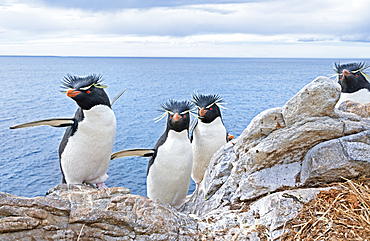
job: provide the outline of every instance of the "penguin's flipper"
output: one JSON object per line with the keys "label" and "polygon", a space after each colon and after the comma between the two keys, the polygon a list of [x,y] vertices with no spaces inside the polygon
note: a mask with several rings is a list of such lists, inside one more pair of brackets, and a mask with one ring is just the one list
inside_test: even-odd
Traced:
{"label": "penguin's flipper", "polygon": [[22,128],[39,126],[46,125],[54,127],[63,127],[72,126],[76,124],[77,120],[74,118],[57,118],[53,119],[48,119],[31,122],[21,124],[10,127],[10,129],[15,129]]}
{"label": "penguin's flipper", "polygon": [[149,157],[153,156],[155,152],[155,149],[128,149],[130,150],[125,150],[117,152],[111,155],[111,160],[117,159],[117,158],[133,156]]}
{"label": "penguin's flipper", "polygon": [[111,100],[111,107],[117,99],[121,97],[120,96],[127,90],[125,88],[124,90]]}
{"label": "penguin's flipper", "polygon": [[189,137],[191,143],[193,139],[193,133],[194,129],[197,125],[198,123],[198,119],[196,119],[198,118],[194,119],[189,130],[191,131],[189,131],[190,135],[190,139]]}

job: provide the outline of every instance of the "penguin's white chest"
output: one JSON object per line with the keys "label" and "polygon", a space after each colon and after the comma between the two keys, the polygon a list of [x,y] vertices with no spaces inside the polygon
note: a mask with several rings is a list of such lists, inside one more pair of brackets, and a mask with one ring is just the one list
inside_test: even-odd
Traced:
{"label": "penguin's white chest", "polygon": [[158,149],[154,162],[150,168],[147,178],[147,196],[152,199],[157,199],[164,203],[168,203],[175,207],[179,207],[184,203],[189,188],[192,165],[192,150],[190,142],[188,138],[188,134],[187,130],[180,132],[176,132],[170,129],[166,141]]}
{"label": "penguin's white chest", "polygon": [[68,184],[79,184],[83,182],[94,183],[104,182],[107,178],[106,172],[109,166],[115,135],[116,127],[116,119],[112,109],[104,105],[93,106],[90,110],[83,110],[84,116],[83,121],[79,122],[77,129],[73,136],[69,137],[68,142],[61,156],[61,166]]}
{"label": "penguin's white chest", "polygon": [[370,103],[370,91],[367,89],[362,89],[352,93],[341,93],[340,99],[339,100],[336,105],[336,108],[338,108],[341,103],[345,101],[350,100],[361,104]]}
{"label": "penguin's white chest", "polygon": [[192,178],[196,183],[200,183],[203,178],[204,173],[211,159],[213,154],[223,146],[226,142],[226,129],[222,122],[221,118],[217,117],[213,122],[209,123],[204,123],[199,121],[193,132],[192,151],[193,149],[193,159]]}

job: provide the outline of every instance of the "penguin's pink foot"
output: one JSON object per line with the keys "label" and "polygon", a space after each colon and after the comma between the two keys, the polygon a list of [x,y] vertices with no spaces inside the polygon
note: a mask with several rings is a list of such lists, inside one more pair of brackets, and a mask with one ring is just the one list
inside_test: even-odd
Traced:
{"label": "penguin's pink foot", "polygon": [[108,188],[104,183],[105,182],[100,182],[102,183],[98,183],[96,184],[99,190],[102,190]]}
{"label": "penguin's pink foot", "polygon": [[198,189],[199,185],[199,183],[196,183],[196,189]]}

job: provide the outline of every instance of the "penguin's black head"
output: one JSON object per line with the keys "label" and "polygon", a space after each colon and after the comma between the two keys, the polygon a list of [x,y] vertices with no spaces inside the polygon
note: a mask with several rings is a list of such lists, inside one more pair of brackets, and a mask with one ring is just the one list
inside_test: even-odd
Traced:
{"label": "penguin's black head", "polygon": [[198,115],[199,120],[205,123],[210,123],[218,117],[222,118],[221,117],[221,112],[219,106],[220,104],[224,104],[222,102],[222,98],[218,95],[210,95],[194,94],[193,97],[193,101],[192,101],[199,110]]}
{"label": "penguin's black head", "polygon": [[358,62],[359,63],[337,64],[335,63],[333,68],[338,75],[338,83],[341,85],[343,94],[344,93],[353,93],[361,89],[366,88],[370,90],[370,84],[367,80],[365,76],[367,76],[367,74],[363,72],[362,71],[370,67],[370,65],[368,65],[364,63]]}
{"label": "penguin's black head", "polygon": [[169,130],[173,130],[177,132],[182,132],[183,130],[187,130],[189,129],[190,119],[190,111],[192,110],[193,106],[192,102],[186,101],[180,101],[170,100],[167,102],[162,104],[162,109],[166,112],[165,114],[169,113],[168,114],[167,123],[167,129]]}
{"label": "penguin's black head", "polygon": [[67,93],[67,96],[71,97],[83,110],[88,110],[97,105],[106,105],[110,107],[110,103],[109,98],[105,92],[103,88],[106,88],[107,86],[102,84],[102,77],[95,75],[91,75],[84,77],[82,77],[67,75],[61,82],[64,88],[69,89],[66,91],[61,91]]}

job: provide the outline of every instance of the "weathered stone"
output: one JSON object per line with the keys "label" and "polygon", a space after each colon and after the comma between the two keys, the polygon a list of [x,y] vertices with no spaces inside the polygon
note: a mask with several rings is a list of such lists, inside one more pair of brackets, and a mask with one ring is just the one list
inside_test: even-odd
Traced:
{"label": "weathered stone", "polygon": [[273,131],[280,128],[283,128],[285,125],[282,114],[282,108],[272,108],[274,109],[269,109],[262,112],[258,115],[252,119],[251,123],[248,126],[238,138],[238,140],[235,144],[234,150],[236,155],[239,156],[240,153],[248,151],[250,148],[259,143],[259,139],[260,140],[267,136]]}
{"label": "weathered stone", "polygon": [[32,229],[36,227],[41,224],[40,220],[30,217],[5,217],[0,220],[0,233],[7,232],[18,231],[28,229]]}
{"label": "weathered stone", "polygon": [[206,172],[204,180],[202,183],[203,187],[207,187],[205,191],[207,195],[206,198],[210,198],[227,179],[231,172],[233,160],[237,159],[234,153],[233,148],[235,142],[232,141],[224,146],[224,149],[221,149],[214,154],[213,160],[211,164],[214,167],[211,169],[207,169],[207,174]]}
{"label": "weathered stone", "polygon": [[246,173],[250,174],[265,168],[269,168],[277,164],[287,164],[301,160],[305,153],[313,146],[323,141],[328,140],[342,136],[344,128],[344,124],[340,121],[327,117],[318,118],[306,119],[306,121],[295,123],[289,127],[280,129],[273,132],[265,138],[257,145],[251,148],[245,153],[240,153],[239,160],[240,168],[245,169]]}
{"label": "weathered stone", "polygon": [[[253,200],[268,193],[288,187],[300,187],[309,184],[301,182],[301,164],[307,152],[317,144],[370,129],[370,122],[355,115],[334,110],[334,106],[339,97],[339,88],[338,84],[329,79],[320,77],[306,86],[283,107],[264,111],[253,119],[242,135],[220,149],[218,153],[214,155],[205,174],[204,180],[194,194],[181,210],[188,213],[203,215],[215,209],[227,210],[231,204],[243,201]],[[297,108],[303,103],[302,109]],[[322,96],[312,96],[317,94]]]}
{"label": "weathered stone", "polygon": [[52,200],[48,198],[44,197],[38,197],[30,199],[22,198],[1,192],[0,193],[0,207],[5,206],[3,205],[13,206],[24,207],[29,208],[37,206],[38,207],[53,214],[62,216],[68,213],[70,209],[70,205],[69,203],[62,200]]}
{"label": "weathered stone", "polygon": [[[201,212],[202,208],[206,206],[210,207],[215,205],[208,204],[208,200],[217,203],[219,201],[211,198],[227,180],[232,170],[234,163],[237,159],[235,154],[233,150],[235,144],[240,138],[236,138],[224,145],[225,146],[215,153],[212,158],[204,176],[203,180],[198,187],[187,201],[179,210],[180,211],[188,213],[197,213]],[[187,203],[192,204],[187,206]]]}
{"label": "weathered stone", "polygon": [[256,197],[258,197],[270,192],[273,192],[283,187],[293,187],[297,186],[297,178],[301,170],[301,164],[298,162],[294,162],[289,164],[276,165],[270,168],[267,168],[249,175],[239,183],[239,187],[235,196],[230,200],[233,201],[237,196],[241,201],[253,199]]}
{"label": "weathered stone", "polygon": [[[266,235],[270,237],[275,231],[275,236],[281,235],[282,231],[276,232],[279,229],[283,227],[286,222],[297,216],[303,205],[313,199],[322,191],[332,189],[330,188],[310,188],[308,189],[298,189],[280,192],[269,195],[262,198],[249,205],[249,209],[245,211],[242,209],[223,211],[216,210],[202,216],[192,216],[198,221],[200,233],[209,238],[216,237],[222,238],[219,240],[227,240],[233,237],[246,237],[255,232],[258,226],[265,226],[267,230]],[[258,235],[252,235],[252,237],[258,238]]]}
{"label": "weathered stone", "polygon": [[344,126],[344,130],[343,135],[344,136],[355,134],[360,132],[365,131],[370,129],[370,121],[361,120],[359,121],[355,121],[344,119],[346,120],[343,120],[345,128]]}
{"label": "weathered stone", "polygon": [[293,97],[286,103],[282,109],[282,112],[285,123],[288,126],[292,125],[297,122],[304,120],[309,117],[313,117],[332,116],[335,114],[334,108],[340,97],[341,89],[340,85],[332,80],[328,78],[324,77],[319,77],[304,87]]}
{"label": "weathered stone", "polygon": [[342,111],[353,113],[363,118],[369,118],[370,116],[370,103],[361,104],[348,100],[344,102],[343,102],[339,105],[338,109]]}
{"label": "weathered stone", "polygon": [[[230,169],[230,165],[233,165],[229,175],[225,175],[222,179],[218,179],[219,184],[212,189],[210,188],[207,175],[212,172],[213,168],[207,168],[205,180],[200,186],[183,210],[190,213],[203,214],[232,202],[251,200],[268,193],[284,187],[291,187],[300,186],[299,175],[302,161],[307,151],[320,142],[343,136],[344,124],[341,120],[334,119],[327,117],[315,117],[303,122],[295,123],[294,125],[273,131],[256,145],[248,150],[246,153],[240,153],[237,160],[232,159],[227,160],[219,159],[215,161],[212,159],[210,163],[210,167],[216,163],[218,167],[224,165]],[[231,147],[225,146],[222,152],[231,157]],[[209,194],[208,190],[213,190]]]}
{"label": "weathered stone", "polygon": [[365,131],[360,133],[321,143],[310,150],[307,154],[302,164],[302,169],[300,177],[301,181],[304,185],[316,185],[322,182],[327,183],[337,181],[342,181],[344,177],[348,179],[363,175],[370,175],[370,131]]}
{"label": "weathered stone", "polygon": [[54,188],[50,189],[47,195],[47,197],[52,199],[68,201],[72,206],[72,208],[93,208],[104,209],[111,199],[117,196],[128,194],[131,193],[129,189],[121,187],[114,187],[107,189],[100,190],[84,185],[74,185],[60,184]]}
{"label": "weathered stone", "polygon": [[135,195],[130,195],[128,189],[122,188],[112,188],[104,190],[98,190],[83,186],[77,187],[68,187],[64,185],[60,185],[51,191],[47,197],[25,198],[0,193],[0,240],[22,240],[28,237],[32,237],[36,240],[75,240],[79,237],[83,240],[177,240],[199,240],[197,223],[186,215],[179,212],[168,205],[163,205],[158,201]]}

